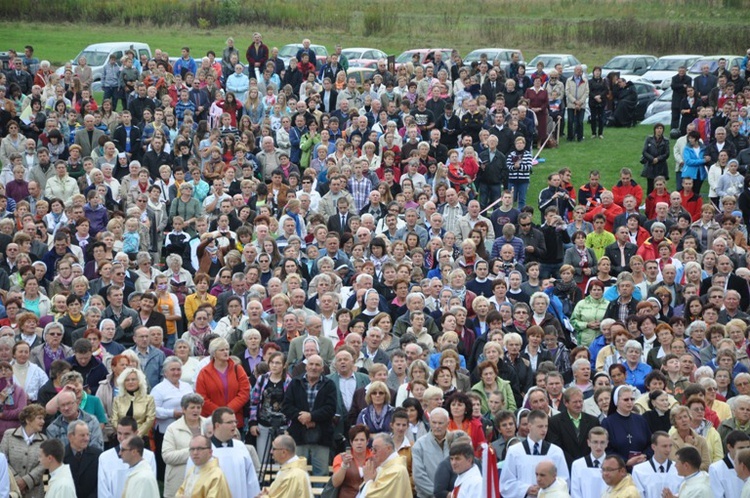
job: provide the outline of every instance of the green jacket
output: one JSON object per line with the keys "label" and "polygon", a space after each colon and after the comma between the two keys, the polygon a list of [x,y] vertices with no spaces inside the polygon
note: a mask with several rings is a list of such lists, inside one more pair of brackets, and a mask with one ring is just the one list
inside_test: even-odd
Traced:
{"label": "green jacket", "polygon": [[[497,386],[496,390],[502,393],[504,397],[507,410],[515,411],[517,407],[511,386],[509,382],[498,377],[496,380]],[[485,391],[482,380],[473,386],[471,390],[479,395],[481,399],[482,409],[482,414],[484,415],[490,412],[488,401],[489,393]]]}
{"label": "green jacket", "polygon": [[312,153],[314,146],[320,143],[321,141],[320,135],[318,134],[313,138],[311,138],[309,133],[305,133],[300,140],[301,157],[300,162],[300,168],[303,169],[309,167],[311,160]]}
{"label": "green jacket", "polygon": [[588,296],[577,303],[570,318],[572,324],[578,335],[578,344],[587,348],[600,333],[599,329],[594,329],[588,328],[587,324],[592,321],[600,321],[603,319],[609,303],[603,298],[597,301],[590,296]]}

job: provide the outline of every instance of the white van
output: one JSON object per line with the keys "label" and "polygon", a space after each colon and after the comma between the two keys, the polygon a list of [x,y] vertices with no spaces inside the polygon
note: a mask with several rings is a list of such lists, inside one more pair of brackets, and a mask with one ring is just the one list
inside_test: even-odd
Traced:
{"label": "white van", "polygon": [[[100,82],[103,66],[108,62],[110,55],[114,55],[118,63],[127,50],[134,50],[137,60],[143,55],[147,55],[150,59],[152,56],[149,45],[144,43],[130,42],[108,42],[89,45],[74,58],[71,62],[75,67],[78,63],[78,60],[82,57],[86,57],[87,63],[91,68],[94,82]],[[57,69],[57,74],[62,76],[64,72],[64,67]]]}

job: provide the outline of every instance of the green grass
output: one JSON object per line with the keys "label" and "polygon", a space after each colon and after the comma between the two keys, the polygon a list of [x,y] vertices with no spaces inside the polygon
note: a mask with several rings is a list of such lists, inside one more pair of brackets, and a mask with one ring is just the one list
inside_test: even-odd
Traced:
{"label": "green grass", "polygon": [[[641,166],[639,162],[645,138],[652,134],[652,126],[640,126],[625,129],[605,128],[604,133],[605,139],[590,139],[590,128],[586,122],[585,131],[585,141],[578,143],[569,143],[561,136],[560,147],[553,149],[544,149],[539,157],[546,160],[534,167],[527,202],[536,207],[539,191],[547,187],[547,175],[564,167],[570,168],[573,173],[573,183],[576,189],[588,182],[588,172],[595,169],[600,171],[601,175],[600,183],[608,189],[615,185],[619,179],[620,168],[629,167],[633,172],[633,178],[641,184],[645,193],[646,183],[640,176]],[[673,186],[674,180],[670,179],[669,185]]]}

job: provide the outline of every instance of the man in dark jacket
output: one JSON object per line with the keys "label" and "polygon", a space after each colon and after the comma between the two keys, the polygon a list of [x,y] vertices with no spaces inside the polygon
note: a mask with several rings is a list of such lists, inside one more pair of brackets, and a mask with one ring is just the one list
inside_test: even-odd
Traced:
{"label": "man in dark jacket", "polygon": [[671,102],[671,129],[678,128],[680,119],[680,108],[683,99],[687,97],[687,87],[692,86],[692,78],[686,74],[687,70],[685,66],[680,66],[676,75],[671,80],[672,97]]}
{"label": "man in dark jacket", "polygon": [[501,197],[503,189],[507,189],[508,179],[508,170],[506,164],[505,156],[498,148],[498,137],[491,134],[487,141],[488,147],[479,154],[479,160],[480,164],[476,182],[479,186],[480,202],[483,209],[493,202]]}
{"label": "man in dark jacket", "polygon": [[631,275],[626,273],[619,276],[616,286],[619,293],[619,298],[613,301],[609,304],[605,313],[604,318],[610,318],[625,323],[628,316],[636,314],[636,310],[638,302],[634,299],[632,295],[635,289],[634,279]]}
{"label": "man in dark jacket", "polygon": [[81,374],[84,381],[84,387],[91,395],[95,395],[101,381],[107,377],[108,373],[107,368],[97,359],[92,357],[92,347],[91,342],[87,339],[78,339],[73,345],[73,356],[65,360],[71,365],[72,370]]}
{"label": "man in dark jacket", "polygon": [[624,271],[631,271],[629,265],[630,258],[637,253],[637,246],[629,241],[630,238],[627,226],[623,225],[616,228],[616,241],[605,248],[605,255],[611,260],[611,267],[610,274],[615,277]]}
{"label": "man in dark jacket", "polygon": [[159,137],[155,137],[152,141],[151,145],[152,149],[145,153],[142,160],[142,166],[149,170],[151,178],[160,178],[159,169],[162,165],[171,165],[173,161],[171,155],[164,150],[163,138]]}
{"label": "man in dark jacket", "polygon": [[69,465],[71,474],[75,482],[76,494],[79,498],[95,498],[97,495],[99,455],[103,452],[89,444],[90,435],[88,427],[85,422],[77,420],[71,423],[68,428],[68,444],[65,452],[64,463]]}
{"label": "man in dark jacket", "polygon": [[547,250],[545,254],[539,257],[541,267],[540,278],[545,279],[551,277],[558,277],[559,268],[562,266],[565,250],[564,244],[569,244],[571,241],[563,220],[560,216],[557,207],[553,206],[549,206],[544,212],[545,222],[541,228]]}
{"label": "man in dark jacket", "polygon": [[544,236],[540,230],[532,226],[532,214],[524,212],[519,215],[518,220],[520,229],[517,236],[522,239],[525,247],[525,262],[540,261],[547,255],[547,249]]}
{"label": "man in dark jacket", "polygon": [[460,132],[460,120],[455,114],[453,108],[453,101],[449,99],[446,103],[442,114],[437,118],[435,128],[441,132],[440,139],[441,144],[450,149],[458,147],[458,136]]}
{"label": "man in dark jacket", "polygon": [[583,394],[578,387],[570,387],[563,392],[563,400],[565,408],[549,419],[549,425],[546,440],[558,446],[563,450],[569,469],[574,461],[589,454],[590,449],[587,443],[588,434],[591,429],[600,425],[598,418],[583,412]]}
{"label": "man in dark jacket", "polygon": [[295,441],[297,445],[298,455],[306,457],[312,465],[312,475],[319,476],[327,475],[329,453],[333,444],[334,418],[336,414],[337,396],[336,387],[332,380],[323,376],[324,363],[322,358],[316,354],[307,359],[306,373],[292,380],[285,393],[282,410],[287,419],[291,422],[288,433]]}

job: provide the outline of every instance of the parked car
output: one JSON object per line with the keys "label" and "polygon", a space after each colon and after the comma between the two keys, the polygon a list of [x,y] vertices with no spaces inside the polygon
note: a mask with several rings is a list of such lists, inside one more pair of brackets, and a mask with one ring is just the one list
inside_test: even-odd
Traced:
{"label": "parked car", "polygon": [[550,70],[552,70],[556,64],[562,64],[563,68],[563,75],[567,77],[572,76],[576,65],[581,65],[585,75],[588,71],[588,67],[586,64],[582,64],[576,57],[570,54],[539,54],[527,64],[527,73],[535,72],[537,63],[541,61],[544,63],[544,72],[548,74]]}
{"label": "parked car", "polygon": [[506,70],[512,60],[512,53],[518,53],[520,57],[519,62],[524,63],[523,55],[521,51],[517,49],[497,48],[482,48],[474,50],[468,54],[463,60],[466,65],[470,65],[475,62],[479,61],[482,54],[486,54],[487,58],[492,66],[496,61],[502,70]]}
{"label": "parked car", "polygon": [[645,118],[648,118],[653,115],[665,111],[671,111],[671,104],[672,96],[673,92],[671,88],[668,88],[662,92],[657,99],[650,104],[647,109],[645,114]]}
{"label": "parked car", "polygon": [[621,78],[633,82],[638,98],[638,102],[635,114],[635,119],[639,121],[644,119],[648,106],[660,96],[661,92],[653,83],[639,76],[631,75],[622,75]]}
{"label": "parked car", "polygon": [[357,88],[361,91],[363,87],[363,82],[368,79],[371,79],[375,71],[375,68],[363,67],[350,67],[349,71],[347,71],[347,78],[354,78],[357,83]]}
{"label": "parked car", "polygon": [[727,60],[726,68],[730,69],[735,66],[740,67],[741,74],[743,74],[743,69],[741,65],[743,58],[742,56],[728,55],[716,55],[710,56],[702,57],[693,63],[693,64],[688,70],[688,75],[694,77],[701,74],[701,69],[704,64],[709,64],[709,69],[711,73],[718,68],[718,63],[719,59],[723,58]]}
{"label": "parked car", "polygon": [[666,127],[669,127],[671,120],[671,110],[667,110],[665,111],[661,111],[649,116],[642,120],[639,124],[642,125],[649,125],[662,124]]}
{"label": "parked car", "polygon": [[[75,67],[81,57],[86,57],[87,65],[91,68],[93,81],[96,82],[101,80],[102,69],[108,62],[110,55],[114,55],[118,63],[127,50],[133,50],[136,54],[136,59],[140,59],[141,55],[147,55],[150,59],[152,56],[149,44],[134,42],[110,42],[89,45],[72,60],[70,62]],[[55,72],[62,77],[64,74],[64,65]]]}
{"label": "parked car", "polygon": [[[279,58],[283,61],[285,66],[288,66],[289,60],[293,57],[295,57],[299,49],[304,48],[300,42],[296,44],[289,44],[282,47],[279,51]],[[310,48],[315,51],[317,60],[316,63],[316,68],[319,69],[327,62],[328,51],[325,46],[312,44],[311,43]]]}
{"label": "parked car", "polygon": [[657,60],[655,56],[649,55],[621,55],[611,58],[602,68],[602,77],[606,77],[609,72],[616,71],[623,75],[627,74],[642,75],[649,70],[653,63]]}
{"label": "parked car", "polygon": [[7,71],[11,69],[11,65],[10,56],[8,52],[0,52],[0,70],[5,71]]}
{"label": "parked car", "polygon": [[690,68],[696,61],[702,57],[701,55],[667,55],[659,58],[643,76],[646,79],[662,89],[666,89],[670,86],[672,77],[676,75],[680,66]]}
{"label": "parked car", "polygon": [[442,54],[442,61],[449,65],[451,61],[451,55],[454,49],[446,48],[425,48],[421,49],[412,49],[402,52],[395,60],[397,69],[402,64],[412,62],[412,58],[415,53],[419,55],[419,60],[420,64],[425,64],[432,61],[434,58],[434,53],[439,50]]}
{"label": "parked car", "polygon": [[350,68],[357,67],[375,67],[378,60],[387,58],[387,54],[381,50],[372,48],[347,48],[342,50],[342,54],[347,58]]}

